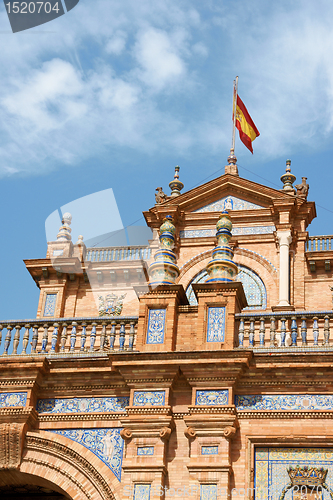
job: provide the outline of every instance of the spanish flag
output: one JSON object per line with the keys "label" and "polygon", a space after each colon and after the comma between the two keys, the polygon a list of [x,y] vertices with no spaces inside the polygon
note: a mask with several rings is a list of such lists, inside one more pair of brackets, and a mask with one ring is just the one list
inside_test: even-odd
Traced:
{"label": "spanish flag", "polygon": [[247,110],[244,104],[237,94],[236,109],[236,127],[239,132],[240,139],[249,150],[253,153],[252,143],[260,134]]}

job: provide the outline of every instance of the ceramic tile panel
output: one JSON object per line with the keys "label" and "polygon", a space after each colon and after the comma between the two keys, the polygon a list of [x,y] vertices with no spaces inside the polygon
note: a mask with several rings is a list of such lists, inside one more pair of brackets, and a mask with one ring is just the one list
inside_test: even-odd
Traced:
{"label": "ceramic tile panel", "polygon": [[201,449],[201,454],[204,455],[217,455],[218,453],[218,446],[202,446]]}
{"label": "ceramic tile panel", "polygon": [[120,435],[122,428],[100,428],[98,429],[77,429],[55,430],[49,431],[64,436],[82,445],[91,451],[105,464],[110,468],[120,482],[121,476],[121,471],[123,455],[123,446],[124,442]]}
{"label": "ceramic tile panel", "polygon": [[[333,448],[256,448],[255,453],[255,500],[279,500],[283,497],[286,500],[294,500],[302,497],[297,495],[297,486],[293,489],[287,487],[292,486],[288,470],[291,466],[294,470],[297,466],[301,468],[308,467],[308,471],[312,468],[318,469],[323,468],[327,470],[327,474],[325,483],[329,489],[333,489]],[[306,495],[303,499],[331,500],[330,492],[324,487],[319,486],[313,490],[314,496],[309,492],[310,496]],[[315,496],[318,492],[319,496]]]}
{"label": "ceramic tile panel", "polygon": [[147,446],[143,447],[138,447],[137,450],[137,455],[140,456],[145,456],[154,455],[154,446]]}
{"label": "ceramic tile panel", "polygon": [[216,201],[198,209],[193,212],[220,212],[226,210],[253,210],[260,209],[264,208],[264,207],[230,195],[228,195]]}
{"label": "ceramic tile panel", "polygon": [[47,317],[48,316],[53,317],[55,313],[56,302],[57,298],[57,293],[47,293],[46,296],[43,316]]}
{"label": "ceramic tile panel", "polygon": [[0,394],[0,408],[13,407],[21,407],[26,405],[27,397],[27,392],[13,392],[11,393],[4,393]]}
{"label": "ceramic tile panel", "polygon": [[125,412],[126,408],[129,404],[129,397],[99,397],[95,398],[91,397],[92,398],[66,398],[44,399],[37,400],[37,406],[36,408],[39,413],[55,413],[59,414],[64,413],[75,413],[116,412]]}
{"label": "ceramic tile panel", "polygon": [[150,500],[150,493],[151,485],[149,484],[135,484],[134,489],[134,493],[133,500]]}
{"label": "ceramic tile panel", "polygon": [[217,485],[215,484],[202,484],[200,487],[200,500],[216,500],[217,498]]}
{"label": "ceramic tile panel", "polygon": [[165,403],[165,391],[134,391],[133,402],[133,406],[163,406]]}
{"label": "ceramic tile panel", "polygon": [[207,334],[206,338],[207,342],[224,342],[225,330],[225,315],[226,307],[208,307],[207,328]]}
{"label": "ceramic tile panel", "polygon": [[164,344],[165,317],[166,319],[166,309],[150,309],[148,318],[147,339],[147,344]]}
{"label": "ceramic tile panel", "polygon": [[278,410],[301,410],[305,411],[314,410],[333,410],[333,395],[301,395],[297,394],[293,395],[289,394],[287,395],[235,395],[235,405],[238,411],[261,410],[261,411]]}
{"label": "ceramic tile panel", "polygon": [[228,400],[229,392],[227,388],[222,390],[196,390],[196,398],[195,405],[211,405],[213,406],[228,405]]}

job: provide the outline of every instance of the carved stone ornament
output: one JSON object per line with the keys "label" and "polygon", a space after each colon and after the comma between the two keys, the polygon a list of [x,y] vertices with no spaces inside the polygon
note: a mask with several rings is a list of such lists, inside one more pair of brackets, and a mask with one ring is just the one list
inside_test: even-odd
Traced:
{"label": "carved stone ornament", "polygon": [[26,428],[26,424],[22,423],[21,424],[15,423],[2,423],[0,426],[0,469],[16,469],[20,467],[22,457],[23,445],[24,436]]}
{"label": "carved stone ornament", "polygon": [[234,438],[236,432],[236,428],[232,426],[228,426],[223,430],[223,434],[226,439],[233,439],[233,436]]}
{"label": "carved stone ornament", "polygon": [[133,435],[131,429],[127,428],[125,428],[121,430],[120,435],[125,441],[131,439]]}
{"label": "carved stone ornament", "polygon": [[194,429],[192,428],[194,427],[188,427],[185,431],[184,433],[187,438],[190,439],[195,439],[196,437],[196,433]]}
{"label": "carved stone ornament", "polygon": [[295,186],[297,190],[297,196],[306,200],[307,198],[308,193],[309,189],[309,184],[306,183],[307,179],[306,177],[302,177],[302,183]]}
{"label": "carved stone ornament", "polygon": [[171,428],[167,427],[164,427],[160,430],[159,435],[162,440],[169,440],[171,433]]}
{"label": "carved stone ornament", "polygon": [[162,187],[157,187],[159,188],[156,188],[155,198],[156,204],[160,204],[166,201],[167,199],[167,195],[163,192]]}

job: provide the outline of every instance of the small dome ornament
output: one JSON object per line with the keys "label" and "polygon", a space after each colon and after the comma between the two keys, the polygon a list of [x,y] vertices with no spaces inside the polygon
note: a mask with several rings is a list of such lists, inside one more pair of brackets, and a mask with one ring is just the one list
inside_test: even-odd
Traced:
{"label": "small dome ornament", "polygon": [[232,236],[231,232],[232,228],[232,223],[227,211],[226,210],[222,212],[216,225],[217,233],[216,232],[217,240],[217,244],[212,253],[212,260],[207,264],[206,269],[209,276],[205,283],[220,282],[232,282],[238,273],[238,268],[233,259],[233,251],[229,244],[229,241]]}
{"label": "small dome ornament", "polygon": [[180,168],[178,165],[175,167],[175,171],[174,180],[169,183],[169,186],[171,190],[171,198],[173,198],[178,196],[182,193],[180,191],[183,189],[184,185],[179,179],[179,172]]}
{"label": "small dome ornament", "polygon": [[62,221],[62,225],[59,230],[59,232],[57,236],[57,241],[71,241],[71,229],[70,227],[72,219],[72,215],[70,213],[66,212],[67,213],[63,214]]}
{"label": "small dome ornament", "polygon": [[280,180],[284,183],[282,191],[286,191],[290,194],[296,194],[296,192],[293,186],[293,184],[296,180],[296,176],[295,175],[291,173],[291,169],[290,164],[291,166],[291,160],[287,160],[286,163],[286,173],[281,176]]}
{"label": "small dome ornament", "polygon": [[154,259],[155,261],[149,267],[149,275],[150,279],[149,284],[156,286],[160,284],[174,284],[179,275],[179,269],[176,263],[176,256],[173,251],[174,245],[176,227],[174,226],[172,216],[167,215],[163,221],[159,231],[160,249],[155,252]]}

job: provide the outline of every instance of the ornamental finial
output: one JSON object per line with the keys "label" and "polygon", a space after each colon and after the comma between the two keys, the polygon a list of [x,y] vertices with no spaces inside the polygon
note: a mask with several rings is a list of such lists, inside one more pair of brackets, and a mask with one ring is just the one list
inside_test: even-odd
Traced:
{"label": "ornamental finial", "polygon": [[286,162],[286,173],[281,176],[281,178],[280,178],[284,185],[282,191],[286,191],[290,194],[296,194],[293,184],[296,180],[296,176],[295,175],[291,173],[291,169],[290,164],[291,166],[291,160],[288,159]]}
{"label": "ornamental finial", "polygon": [[59,230],[59,232],[57,236],[57,241],[71,241],[71,229],[70,227],[72,219],[72,215],[70,213],[66,212],[67,213],[63,214],[62,221],[62,225]]}
{"label": "ornamental finial", "polygon": [[176,263],[176,254],[173,252],[176,228],[173,222],[172,216],[167,215],[163,221],[159,231],[160,249],[156,251],[154,258],[154,262],[150,265],[148,270],[150,279],[149,284],[155,286],[161,284],[174,284],[179,274],[179,269]]}
{"label": "ornamental finial", "polygon": [[179,179],[179,173],[180,167],[177,165],[175,168],[174,180],[169,183],[169,186],[171,190],[171,198],[179,196],[181,193],[180,191],[183,189],[184,185]]}
{"label": "ornamental finial", "polygon": [[217,240],[217,244],[212,253],[212,260],[207,265],[206,270],[210,277],[206,281],[207,283],[212,282],[232,282],[238,273],[238,267],[233,261],[234,252],[228,243],[232,236],[231,229],[232,231],[232,223],[227,211],[226,210],[222,212],[216,225],[217,233],[216,232]]}

